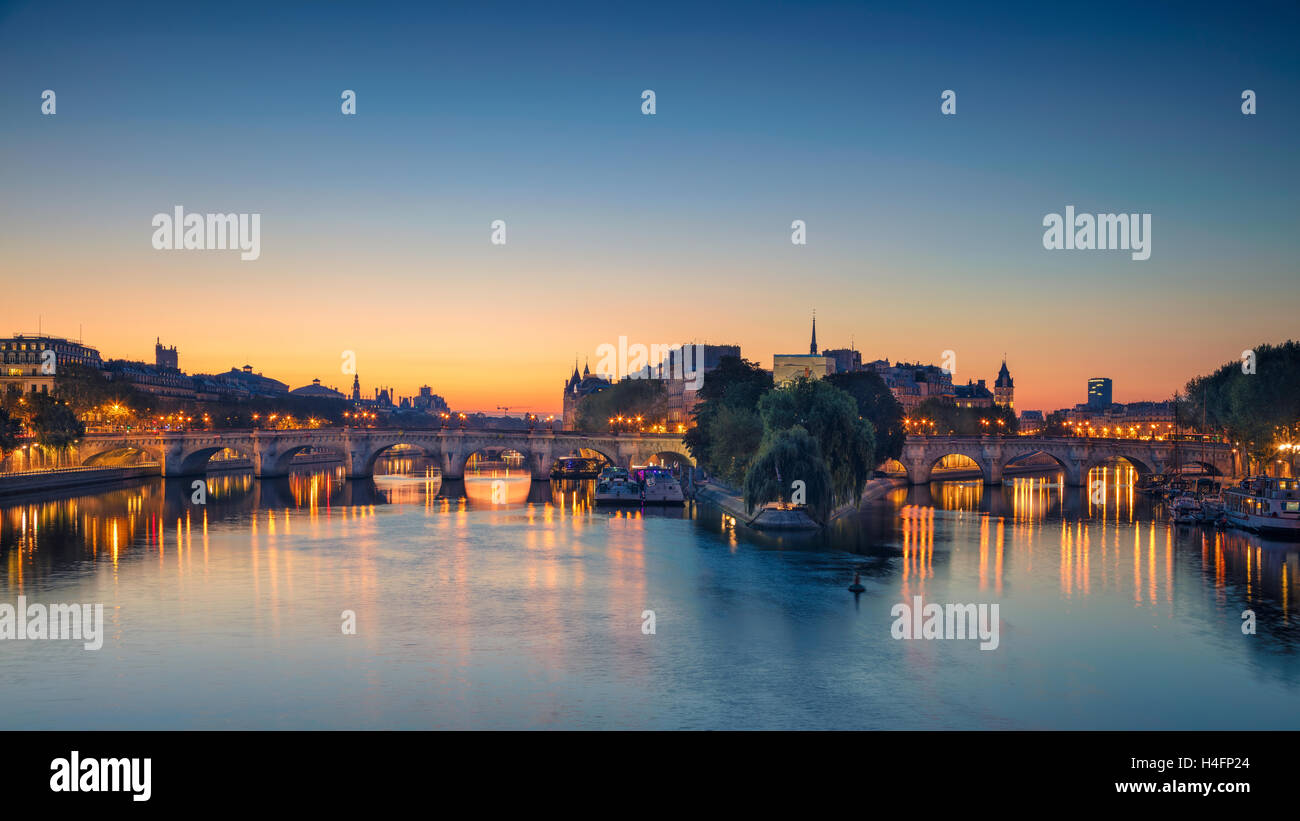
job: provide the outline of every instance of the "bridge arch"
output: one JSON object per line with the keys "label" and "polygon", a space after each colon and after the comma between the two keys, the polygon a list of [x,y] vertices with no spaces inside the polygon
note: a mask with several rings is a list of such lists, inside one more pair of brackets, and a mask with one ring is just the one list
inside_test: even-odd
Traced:
{"label": "bridge arch", "polygon": [[397,439],[399,440],[383,441],[376,446],[372,447],[364,459],[362,476],[372,476],[376,465],[379,459],[387,455],[392,455],[394,448],[405,447],[417,452],[434,463],[442,467],[441,453],[421,443]]}
{"label": "bridge arch", "polygon": [[[923,469],[923,473],[909,468],[909,481],[913,481],[912,477],[917,472],[924,477],[913,483],[924,484],[934,481],[933,472],[944,460],[953,457],[960,457],[970,463],[970,469],[978,469],[985,483],[995,483],[1000,481],[1000,471],[997,466],[991,463],[983,453],[972,451],[966,448],[957,448],[944,453],[924,458],[920,464]],[[965,465],[954,464],[949,466],[954,468],[965,467]]]}
{"label": "bridge arch", "polygon": [[1183,461],[1179,467],[1179,472],[1184,472],[1187,467],[1198,466],[1204,471],[1204,475],[1215,476],[1224,476],[1223,471],[1215,464],[1209,461],[1192,459]]}
{"label": "bridge arch", "polygon": [[136,444],[124,445],[96,451],[84,457],[81,461],[82,466],[111,466],[111,463],[121,460],[121,465],[130,464],[126,461],[126,457],[144,457],[144,460],[162,462],[161,453],[151,448],[143,447]]}
{"label": "bridge arch", "polygon": [[197,448],[182,454],[178,468],[168,470],[169,475],[175,475],[186,476],[202,474],[208,470],[213,456],[228,450],[240,458],[247,458],[252,466],[256,465],[254,455],[241,448],[232,448],[227,443]]}
{"label": "bridge arch", "polygon": [[[1044,456],[1050,458],[1057,468],[1064,474],[1065,482],[1068,486],[1074,486],[1080,483],[1079,465],[1073,460],[1058,453],[1054,453],[1049,450],[1037,449],[1031,449],[1011,454],[999,466],[999,474],[1005,474],[1007,467],[1016,466],[1024,460],[1040,456]],[[1044,462],[1042,466],[1047,470],[1053,469]]]}
{"label": "bridge arch", "polygon": [[273,470],[270,475],[283,476],[291,472],[293,458],[299,454],[309,451],[333,454],[340,464],[347,464],[347,454],[337,448],[328,445],[310,444],[301,444],[288,447],[276,454],[273,464]]}
{"label": "bridge arch", "polygon": [[1125,461],[1132,465],[1139,477],[1161,472],[1159,465],[1149,460],[1145,460],[1124,453],[1110,454],[1090,460],[1082,472],[1084,478],[1095,468],[1103,466],[1108,462],[1119,460]]}
{"label": "bridge arch", "polygon": [[696,466],[694,460],[687,454],[674,450],[669,449],[656,451],[645,458],[645,464],[655,464],[671,467],[674,462],[680,463],[683,467],[688,468]]}
{"label": "bridge arch", "polygon": [[456,467],[459,475],[464,476],[466,471],[476,467],[499,468],[511,470],[528,470],[531,474],[534,469],[535,456],[531,450],[520,443],[510,442],[497,445],[484,445],[457,456]]}

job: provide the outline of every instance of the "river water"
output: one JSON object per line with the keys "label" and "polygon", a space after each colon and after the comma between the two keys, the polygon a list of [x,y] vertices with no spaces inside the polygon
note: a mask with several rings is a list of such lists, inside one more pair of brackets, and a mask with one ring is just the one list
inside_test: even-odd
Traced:
{"label": "river water", "polygon": [[[116,487],[0,502],[0,602],[103,603],[105,632],[101,650],[70,640],[0,640],[0,728],[322,728],[1299,728],[1298,547],[1238,532],[1169,525],[1146,498],[1133,492],[1127,466],[1099,469],[1105,500],[1045,476],[1019,478],[1000,488],[955,481],[897,491],[821,535],[778,538],[747,532],[713,508],[611,512],[589,506],[589,485],[533,483],[526,503],[495,507],[464,486],[402,475],[351,483],[329,469],[266,482],[244,475],[210,476],[205,505],[193,504],[191,480],[151,479]],[[981,650],[979,639],[894,639],[894,605],[922,603],[998,605],[997,649]],[[1253,613],[1255,633],[1243,633],[1243,610]],[[346,610],[355,614],[355,634],[345,634]],[[866,592],[847,591],[857,572]]]}

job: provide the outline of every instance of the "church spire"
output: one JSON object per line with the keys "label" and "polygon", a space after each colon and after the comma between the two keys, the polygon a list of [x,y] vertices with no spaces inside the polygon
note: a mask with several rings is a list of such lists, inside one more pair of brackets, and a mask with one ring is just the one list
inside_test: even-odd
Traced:
{"label": "church spire", "polygon": [[810,355],[817,355],[818,351],[817,348],[816,333],[815,310],[814,308],[812,320],[812,332],[810,346]]}

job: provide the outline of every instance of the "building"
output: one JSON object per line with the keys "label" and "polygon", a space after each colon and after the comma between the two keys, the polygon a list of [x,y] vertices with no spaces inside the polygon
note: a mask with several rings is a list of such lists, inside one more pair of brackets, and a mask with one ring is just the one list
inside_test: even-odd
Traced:
{"label": "building", "polygon": [[592,375],[585,362],[581,377],[578,373],[576,359],[573,374],[564,386],[563,397],[563,429],[568,430],[576,429],[578,405],[583,398],[603,390],[611,386],[612,382],[608,378]]}
{"label": "building", "polygon": [[50,393],[54,391],[56,374],[66,365],[79,365],[98,370],[102,368],[102,360],[97,349],[69,339],[41,334],[28,334],[16,333],[11,337],[0,340],[0,358],[4,359],[0,375],[0,389],[6,391],[15,390],[27,393]]}
{"label": "building", "polygon": [[824,349],[821,354],[834,360],[834,373],[845,373],[862,371],[863,367],[861,353],[854,349]]}
{"label": "building", "polygon": [[863,368],[878,374],[908,413],[925,401],[934,397],[944,401],[955,401],[955,389],[952,383],[951,374],[938,366],[907,363],[890,364],[888,359],[867,363]]}
{"label": "building", "polygon": [[1088,393],[1087,406],[1093,410],[1102,410],[1112,405],[1112,380],[1108,378],[1098,378],[1088,379]]}
{"label": "building", "polygon": [[199,375],[198,378],[204,381],[203,385],[224,399],[244,399],[257,397],[272,398],[287,396],[289,390],[287,384],[263,376],[259,373],[254,373],[251,365],[246,364],[242,369],[233,368],[226,373],[211,375]]}
{"label": "building", "polygon": [[1119,435],[1123,436],[1164,435],[1172,432],[1176,425],[1175,406],[1172,400],[1152,402],[1138,402],[1123,404],[1114,403],[1102,408],[1094,408],[1086,404],[1077,405],[1072,409],[1060,411],[1066,421],[1079,429],[1090,428],[1096,435]]}
{"label": "building", "polygon": [[966,408],[990,408],[994,406],[995,402],[994,394],[987,389],[985,380],[981,379],[976,382],[969,382],[965,385],[958,385],[953,387],[953,402],[956,406]]}
{"label": "building", "polygon": [[155,367],[161,371],[179,371],[178,360],[178,354],[176,346],[165,348],[161,345],[160,338],[156,337],[155,356]]}
{"label": "building", "polygon": [[994,403],[998,406],[1014,410],[1014,382],[1010,374],[1004,357],[1003,361],[994,386]]}
{"label": "building", "polygon": [[333,388],[322,386],[319,378],[315,378],[310,385],[303,386],[289,391],[289,396],[312,398],[339,399],[341,400],[346,398],[344,394]]}
{"label": "building", "polygon": [[773,361],[773,381],[778,387],[789,384],[798,378],[822,378],[835,372],[835,358],[817,354],[815,314],[812,321],[811,339],[808,354],[775,354]]}
{"label": "building", "polygon": [[411,405],[413,409],[433,414],[449,413],[450,409],[444,398],[437,394],[433,394],[430,385],[420,386],[418,396],[411,400]]}
{"label": "building", "polygon": [[194,379],[174,368],[166,369],[141,361],[112,359],[104,362],[101,371],[105,378],[114,382],[128,384],[139,391],[157,396],[186,400],[195,400],[199,398],[199,390]]}
{"label": "building", "polygon": [[1040,410],[1025,410],[1020,413],[1018,429],[1021,435],[1037,434],[1045,429],[1045,418],[1044,413]]}
{"label": "building", "polygon": [[773,362],[773,382],[778,386],[788,385],[798,378],[823,378],[835,372],[835,359],[819,355],[785,354],[775,354]]}

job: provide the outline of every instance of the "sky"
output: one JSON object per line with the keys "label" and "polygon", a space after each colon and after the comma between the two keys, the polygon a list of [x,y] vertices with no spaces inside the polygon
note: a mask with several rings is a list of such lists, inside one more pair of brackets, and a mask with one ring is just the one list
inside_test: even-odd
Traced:
{"label": "sky", "polygon": [[[555,412],[575,358],[596,364],[601,344],[699,342],[741,345],[743,355],[770,369],[774,353],[806,353],[814,309],[820,347],[857,347],[865,358],[933,362],[954,351],[957,381],[994,379],[1004,353],[1016,384],[1016,408],[1054,409],[1085,401],[1088,377],[1111,376],[1116,402],[1162,398],[1255,345],[1297,336],[1299,6],[1084,4],[715,4],[4,3],[0,3],[0,330],[80,335],[107,357],[152,360],[155,337],[178,347],[183,370],[214,373],[246,364],[295,388],[316,378],[345,390],[344,352],[353,352],[364,393],[389,385],[404,397],[427,383],[456,409]],[[1151,259],[1135,262],[1126,251],[1045,250],[1043,218],[1072,204],[1077,212],[1151,214]],[[188,212],[261,214],[261,257],[245,262],[237,251],[154,249],[152,217],[181,205]],[[1256,92],[1257,114],[1242,115],[1242,90]],[[356,91],[356,115],[341,113],[343,89]],[[807,244],[791,243],[792,221],[806,222]],[[493,220],[506,221],[506,244],[491,243]],[[55,114],[41,113],[43,90],[56,91]],[[946,89],[956,91],[956,114],[940,112]],[[655,91],[656,113],[642,114],[644,89]]]}

